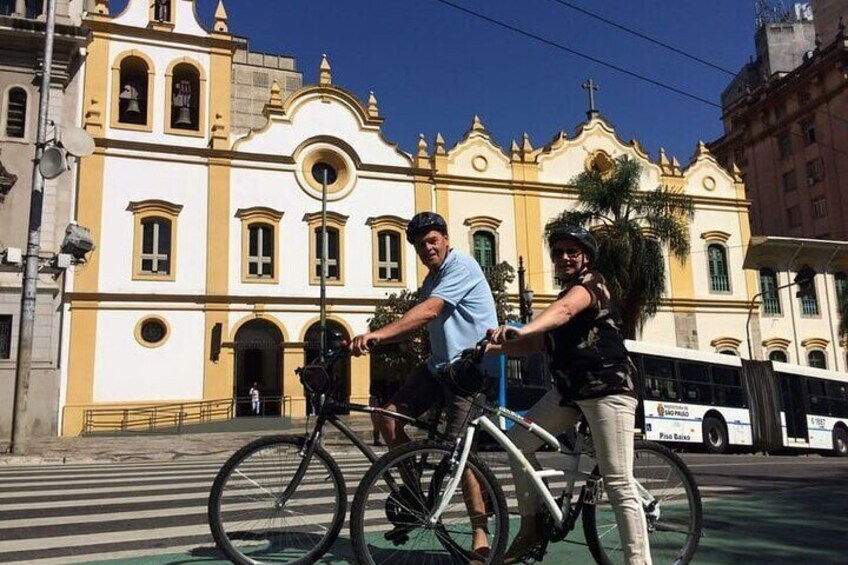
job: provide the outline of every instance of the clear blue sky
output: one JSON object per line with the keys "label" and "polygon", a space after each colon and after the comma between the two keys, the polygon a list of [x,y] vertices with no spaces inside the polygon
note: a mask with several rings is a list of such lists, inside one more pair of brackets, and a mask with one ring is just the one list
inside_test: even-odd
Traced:
{"label": "clear blue sky", "polygon": [[[479,114],[497,142],[504,146],[528,131],[534,147],[546,143],[560,129],[571,134],[584,118],[589,101],[579,85],[591,76],[600,86],[596,104],[625,141],[636,136],[655,159],[661,145],[687,164],[698,139],[711,140],[722,134],[719,109],[683,97],[469,16],[431,0],[225,0],[232,33],[249,38],[252,50],[294,55],[307,83],[315,83],[321,54],[328,53],[333,71],[333,81],[366,100],[370,89],[374,91],[385,119],[384,132],[407,152],[413,152],[420,132],[431,142],[438,130],[451,145],[466,131],[474,114]],[[582,52],[719,103],[719,95],[732,77],[642,41],[549,0],[451,0],[456,3]],[[754,0],[568,0],[578,5],[735,72],[753,54]],[[217,0],[198,0],[198,11],[205,22],[210,24]],[[113,0],[113,11],[127,1]]]}

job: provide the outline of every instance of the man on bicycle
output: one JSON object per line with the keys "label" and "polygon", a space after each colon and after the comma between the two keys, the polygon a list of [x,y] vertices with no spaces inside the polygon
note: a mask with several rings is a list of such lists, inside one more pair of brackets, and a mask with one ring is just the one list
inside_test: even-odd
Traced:
{"label": "man on bicycle", "polygon": [[[443,406],[447,435],[456,435],[464,425],[471,403],[451,390],[442,374],[465,350],[473,347],[486,333],[487,329],[498,326],[493,296],[481,269],[474,258],[450,248],[447,225],[443,217],[433,212],[422,212],[413,217],[406,229],[407,240],[414,245],[417,255],[429,272],[421,289],[420,302],[399,319],[380,329],[353,337],[350,349],[357,356],[367,353],[372,345],[395,340],[426,325],[429,333],[431,356],[427,361],[412,371],[405,382],[384,408],[418,418],[438,402]],[[383,417],[379,429],[390,448],[410,441],[402,422]],[[481,495],[472,474],[463,486],[472,499],[468,509],[474,513],[474,498],[483,507]],[[488,547],[485,529],[475,528],[473,544],[474,550]]]}

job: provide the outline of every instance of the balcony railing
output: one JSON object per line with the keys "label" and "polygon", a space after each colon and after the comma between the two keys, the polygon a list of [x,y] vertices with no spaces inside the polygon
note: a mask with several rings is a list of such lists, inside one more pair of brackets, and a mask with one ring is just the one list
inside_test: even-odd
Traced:
{"label": "balcony railing", "polygon": [[778,298],[774,297],[764,297],[762,305],[763,309],[763,313],[766,315],[780,315],[781,311],[780,302]]}
{"label": "balcony railing", "polygon": [[711,289],[714,292],[729,292],[730,288],[729,277],[726,275],[711,275],[710,279]]}
{"label": "balcony railing", "polygon": [[802,316],[811,317],[819,316],[820,315],[818,303],[816,297],[802,296],[800,302],[801,308],[801,312]]}

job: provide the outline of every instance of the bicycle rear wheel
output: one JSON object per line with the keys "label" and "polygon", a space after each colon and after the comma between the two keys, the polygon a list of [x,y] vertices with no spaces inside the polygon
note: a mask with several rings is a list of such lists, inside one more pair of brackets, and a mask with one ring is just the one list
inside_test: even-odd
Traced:
{"label": "bicycle rear wheel", "polygon": [[[351,536],[358,564],[390,563],[394,565],[473,563],[488,564],[501,563],[507,544],[509,522],[503,492],[489,469],[472,454],[466,465],[479,485],[482,511],[472,517],[466,504],[466,490],[460,484],[447,502],[438,522],[431,525],[429,520],[456,468],[452,461],[453,448],[433,442],[422,441],[410,443],[392,450],[375,463],[360,483],[351,510]],[[483,528],[488,534],[489,554],[474,554],[472,544],[473,527]]]}
{"label": "bicycle rear wheel", "polygon": [[[697,548],[702,533],[703,521],[700,493],[691,473],[680,458],[664,446],[641,440],[634,444],[634,476],[637,482],[649,492],[654,502],[645,506],[648,536],[653,563],[685,565],[690,562]],[[590,551],[598,564],[605,565],[618,565],[626,562],[614,513],[608,499],[602,496],[594,505],[588,503],[582,508],[584,532]],[[597,477],[599,473],[596,467],[592,474]]]}
{"label": "bicycle rear wheel", "polygon": [[222,467],[213,484],[208,503],[208,519],[215,542],[232,562],[242,565],[255,565],[267,563],[284,563],[290,565],[306,565],[316,562],[336,539],[342,526],[346,510],[346,489],[342,474],[334,460],[319,445],[307,460],[301,450],[305,439],[283,436],[270,436],[253,441],[236,452]]}

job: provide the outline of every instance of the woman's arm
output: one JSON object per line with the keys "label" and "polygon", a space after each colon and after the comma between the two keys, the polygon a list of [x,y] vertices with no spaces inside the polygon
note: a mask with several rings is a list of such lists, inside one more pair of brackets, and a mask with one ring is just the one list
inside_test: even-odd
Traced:
{"label": "woman's arm", "polygon": [[[486,353],[502,353],[509,356],[521,356],[530,355],[544,349],[544,337],[542,334],[521,338],[512,339],[507,337],[507,341],[500,343],[495,342],[495,335],[493,332],[492,342],[487,346]],[[500,331],[501,328],[495,331]],[[508,326],[502,327],[507,328]]]}
{"label": "woman's arm", "polygon": [[575,285],[567,293],[549,306],[529,323],[518,330],[520,337],[542,336],[546,333],[566,324],[577,315],[593,305],[595,298],[586,288],[580,285]]}

